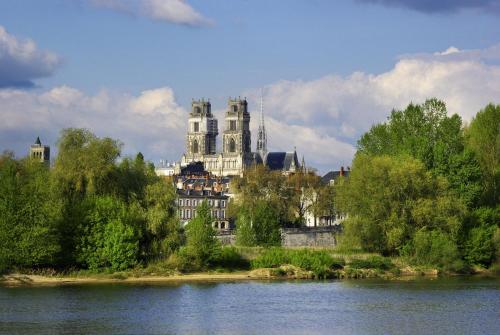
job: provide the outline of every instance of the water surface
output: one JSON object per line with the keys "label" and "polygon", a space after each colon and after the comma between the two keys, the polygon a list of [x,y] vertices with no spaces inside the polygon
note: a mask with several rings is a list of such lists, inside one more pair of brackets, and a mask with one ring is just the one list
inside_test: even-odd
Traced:
{"label": "water surface", "polygon": [[51,287],[0,287],[0,334],[500,334],[500,279],[455,278],[401,281],[361,280],[317,282],[248,282],[205,284],[93,284]]}

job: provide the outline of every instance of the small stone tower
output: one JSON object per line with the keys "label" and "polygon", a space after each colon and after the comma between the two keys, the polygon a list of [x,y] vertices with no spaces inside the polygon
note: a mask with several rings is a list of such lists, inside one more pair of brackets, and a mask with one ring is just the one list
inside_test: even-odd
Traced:
{"label": "small stone tower", "polygon": [[192,110],[189,116],[188,124],[187,147],[187,155],[193,158],[199,157],[203,155],[211,155],[216,153],[216,138],[218,134],[218,128],[217,119],[213,117],[211,110],[211,105],[209,101],[202,100],[192,101]]}
{"label": "small stone tower", "polygon": [[47,166],[50,165],[50,146],[48,146],[42,145],[39,137],[38,136],[35,142],[32,146],[31,144],[29,157],[34,160],[40,161],[41,163],[45,163]]}
{"label": "small stone tower", "polygon": [[223,135],[223,153],[229,155],[251,153],[251,139],[249,123],[250,123],[250,115],[247,108],[248,106],[246,99],[228,99],[228,109],[225,116],[225,129]]}

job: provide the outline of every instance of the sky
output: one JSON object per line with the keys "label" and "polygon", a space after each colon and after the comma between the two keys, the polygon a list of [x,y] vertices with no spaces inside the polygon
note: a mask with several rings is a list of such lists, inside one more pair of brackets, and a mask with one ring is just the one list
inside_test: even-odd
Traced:
{"label": "sky", "polygon": [[260,97],[262,91],[269,151],[297,151],[299,158],[304,157],[307,165],[322,173],[351,164],[358,138],[374,124],[385,121],[391,110],[403,108],[411,102],[420,103],[433,96],[445,101],[450,115],[457,113],[467,122],[488,103],[500,103],[500,0],[211,0],[2,0],[0,4],[0,151],[13,150],[19,158],[25,155],[37,136],[55,152],[57,139],[62,129],[70,127],[85,127],[101,137],[108,136],[123,142],[123,155],[134,155],[139,151],[156,164],[159,160],[178,161],[185,150],[187,119],[192,99],[209,98],[221,126],[228,97],[247,97],[251,113],[252,146],[255,150]]}

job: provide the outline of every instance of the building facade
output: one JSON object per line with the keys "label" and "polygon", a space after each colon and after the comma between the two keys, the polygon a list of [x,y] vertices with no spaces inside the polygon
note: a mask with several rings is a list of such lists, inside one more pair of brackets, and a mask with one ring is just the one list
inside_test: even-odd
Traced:
{"label": "building facade", "polygon": [[180,163],[181,167],[186,166],[190,163],[199,161],[203,163],[205,170],[216,176],[231,176],[242,175],[244,170],[256,162],[261,161],[260,156],[251,152],[250,116],[246,99],[228,99],[227,110],[225,114],[224,128],[222,141],[223,147],[221,152],[217,152],[216,147],[216,138],[218,134],[218,123],[216,118],[212,115],[210,102],[202,100],[192,101],[192,110],[189,116],[187,137],[186,144],[186,152],[182,157]]}

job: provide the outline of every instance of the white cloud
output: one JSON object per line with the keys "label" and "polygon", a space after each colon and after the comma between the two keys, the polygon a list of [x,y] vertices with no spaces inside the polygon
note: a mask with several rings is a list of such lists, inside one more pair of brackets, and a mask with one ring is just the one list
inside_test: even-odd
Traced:
{"label": "white cloud", "polygon": [[104,90],[95,95],[87,95],[77,89],[66,86],[61,86],[42,93],[28,92],[15,89],[0,90],[0,142],[2,146],[0,150],[13,149],[22,156],[36,136],[40,136],[43,142],[54,145],[61,129],[69,127],[81,127],[88,128],[99,136],[109,136],[120,140],[125,143],[125,154],[134,154],[141,150],[149,159],[158,159],[164,157],[177,160],[183,152],[187,114],[185,110],[177,104],[172,89],[165,87],[142,92],[137,96],[122,94],[113,94]]}
{"label": "white cloud", "polygon": [[61,63],[61,58],[54,53],[47,51],[39,50],[33,40],[29,39],[21,40],[10,34],[7,31],[3,26],[0,26],[0,87],[29,87],[34,85],[32,80],[38,78],[49,76],[54,72]]}
{"label": "white cloud", "polygon": [[148,17],[157,20],[164,21],[176,24],[195,26],[211,25],[213,21],[205,17],[188,4],[185,0],[140,0],[132,1],[110,0],[89,0],[93,6],[109,9],[129,14],[133,14]]}
{"label": "white cloud", "polygon": [[[447,55],[407,56],[399,59],[391,70],[380,74],[354,73],[348,76],[329,75],[310,81],[279,81],[264,87],[264,101],[269,149],[275,151],[292,151],[296,146],[299,156],[304,155],[308,165],[318,168],[321,172],[349,165],[355,151],[355,141],[375,123],[384,121],[393,108],[402,109],[411,102],[420,103],[431,97],[437,97],[447,103],[449,113],[457,113],[467,121],[489,102],[500,103],[500,66],[495,64],[495,46],[489,49],[466,51],[457,49]],[[148,159],[179,159],[185,148],[185,133],[189,106],[179,106],[172,88],[164,87],[145,91],[136,95],[113,93],[104,90],[95,95],[89,95],[69,86],[61,86],[40,93],[11,89],[0,89],[0,150],[11,148],[20,154],[26,152],[28,146],[39,134],[43,141],[53,145],[61,128],[70,127],[87,127],[100,136],[109,136],[122,140],[125,144],[125,153],[143,152]],[[249,97],[252,120],[253,148],[255,148],[259,111],[260,88],[241,94]],[[219,119],[219,132],[223,131],[222,110],[226,106],[212,106]]]}
{"label": "white cloud", "polygon": [[[494,46],[483,50],[460,50],[452,47],[444,52],[433,55],[408,55],[401,58],[390,71],[376,75],[359,72],[343,77],[336,75],[329,75],[310,81],[279,81],[265,87],[264,94],[266,116],[269,120],[269,142],[274,149],[285,150],[292,150],[294,146],[305,155],[307,161],[323,171],[347,164],[352,157],[353,147],[357,139],[375,123],[384,121],[393,108],[402,109],[411,102],[420,103],[431,97],[445,100],[450,114],[457,113],[467,122],[489,102],[500,103],[500,67],[494,63],[500,59],[500,46]],[[246,93],[254,110],[252,115],[258,115],[258,103],[261,91],[256,89]],[[254,121],[252,129],[257,129]]]}

